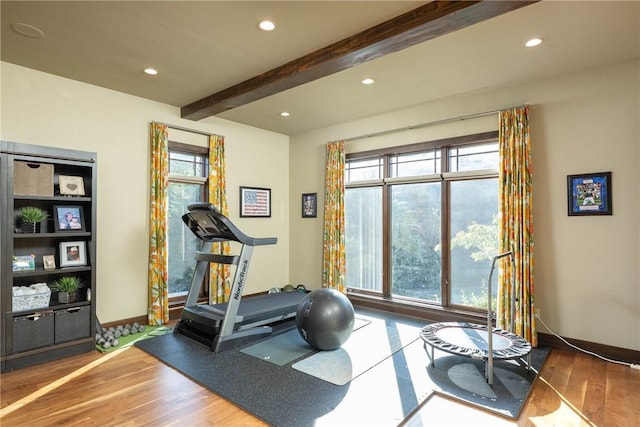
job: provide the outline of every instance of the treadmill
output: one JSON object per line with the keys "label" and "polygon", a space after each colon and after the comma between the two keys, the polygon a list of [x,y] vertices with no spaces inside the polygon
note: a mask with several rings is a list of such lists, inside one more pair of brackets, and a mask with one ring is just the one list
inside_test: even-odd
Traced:
{"label": "treadmill", "polygon": [[[243,288],[247,277],[253,246],[271,245],[277,243],[277,238],[253,238],[244,234],[227,218],[219,212],[209,203],[196,203],[188,206],[188,212],[182,216],[183,222],[202,241],[201,248],[195,253],[196,266],[181,318],[174,329],[174,334],[180,334],[198,341],[210,347],[212,352],[220,352],[271,335],[272,329],[268,324],[295,317],[298,305],[305,296],[305,292],[279,292],[242,299]],[[210,263],[236,265],[229,302],[211,305],[197,303],[199,290],[205,278]],[[220,255],[211,253],[213,242],[234,241],[242,244],[239,255]]]}

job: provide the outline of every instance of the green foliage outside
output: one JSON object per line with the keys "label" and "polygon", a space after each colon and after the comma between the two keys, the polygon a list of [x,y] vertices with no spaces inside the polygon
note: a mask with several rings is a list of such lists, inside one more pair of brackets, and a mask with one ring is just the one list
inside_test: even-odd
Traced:
{"label": "green foliage outside", "polygon": [[[451,244],[452,248],[456,248],[460,247],[470,251],[470,257],[475,262],[491,262],[498,252],[498,218],[495,214],[491,224],[479,224],[474,221],[468,226],[466,231],[459,231],[452,239]],[[468,296],[463,288],[460,292],[460,297],[463,305],[485,309],[488,307],[488,288],[486,280],[483,278],[479,294],[472,292]],[[497,302],[495,284],[493,282],[491,308],[495,311]]]}
{"label": "green foliage outside", "polygon": [[392,241],[392,294],[397,295],[434,301],[440,300],[442,262],[439,248],[440,238],[440,183],[422,183],[398,186],[394,186],[392,194]]}

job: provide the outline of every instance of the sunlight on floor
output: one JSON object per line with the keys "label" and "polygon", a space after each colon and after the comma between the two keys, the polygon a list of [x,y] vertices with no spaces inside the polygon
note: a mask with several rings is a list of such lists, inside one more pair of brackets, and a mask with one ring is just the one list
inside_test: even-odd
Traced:
{"label": "sunlight on floor", "polygon": [[517,426],[517,423],[501,417],[495,416],[489,413],[454,401],[448,398],[435,394],[428,398],[417,413],[402,426],[405,427],[436,426],[475,426],[508,427]]}
{"label": "sunlight on floor", "polygon": [[559,408],[554,411],[542,416],[529,417],[529,419],[533,425],[537,427],[552,426],[556,426],[560,425],[565,426],[596,426],[588,418],[543,377],[539,377],[539,380],[552,390],[557,395],[560,400]]}
{"label": "sunlight on floor", "polygon": [[533,417],[529,417],[529,421],[536,427],[558,426],[560,425],[569,427],[572,426],[596,426],[584,417],[581,413],[577,412],[574,407],[566,404],[562,401],[558,409],[546,415]]}
{"label": "sunlight on floor", "polygon": [[98,366],[127,350],[130,347],[128,347],[114,351],[76,370],[61,378],[30,394],[0,410],[0,420],[5,416],[17,410],[22,408],[49,393]]}

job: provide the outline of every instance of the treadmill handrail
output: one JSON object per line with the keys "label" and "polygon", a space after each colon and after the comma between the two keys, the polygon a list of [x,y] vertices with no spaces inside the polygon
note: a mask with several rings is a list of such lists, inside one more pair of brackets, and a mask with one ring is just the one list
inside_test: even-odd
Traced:
{"label": "treadmill handrail", "polygon": [[277,237],[259,238],[251,237],[245,234],[236,227],[227,217],[223,215],[210,203],[196,203],[187,206],[188,212],[182,216],[183,221],[186,225],[200,240],[207,241],[225,241],[229,240],[236,241],[249,246],[256,246],[273,244],[277,243]]}

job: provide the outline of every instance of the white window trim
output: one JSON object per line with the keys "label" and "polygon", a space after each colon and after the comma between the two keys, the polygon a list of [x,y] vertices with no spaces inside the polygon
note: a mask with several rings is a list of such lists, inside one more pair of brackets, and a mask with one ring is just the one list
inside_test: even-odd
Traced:
{"label": "white window trim", "polygon": [[168,177],[171,182],[189,183],[194,184],[203,184],[207,181],[207,177],[188,176],[184,175],[176,174],[169,174]]}
{"label": "white window trim", "polygon": [[371,180],[364,180],[354,181],[346,184],[346,188],[370,187],[373,186],[381,186],[385,183],[384,179],[375,179]]}
{"label": "white window trim", "polygon": [[443,180],[443,174],[429,174],[427,175],[423,175],[403,177],[393,177],[385,178],[384,181],[387,184],[403,183],[424,182],[438,182]]}
{"label": "white window trim", "polygon": [[442,174],[443,178],[446,180],[460,179],[477,178],[490,178],[497,177],[499,172],[497,169],[485,169],[483,170],[478,170],[455,172],[446,172]]}

